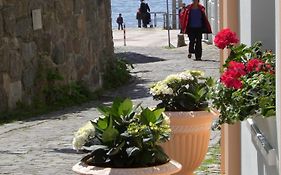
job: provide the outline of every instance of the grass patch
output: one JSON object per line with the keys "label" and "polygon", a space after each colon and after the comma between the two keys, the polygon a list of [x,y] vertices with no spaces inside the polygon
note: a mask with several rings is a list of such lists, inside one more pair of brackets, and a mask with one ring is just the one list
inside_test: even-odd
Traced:
{"label": "grass patch", "polygon": [[47,87],[44,92],[45,102],[44,99],[35,98],[31,105],[27,105],[21,102],[17,102],[17,107],[13,110],[5,111],[0,113],[0,125],[5,123],[9,123],[14,121],[25,120],[36,116],[63,109],[63,108],[70,107],[75,105],[79,105],[86,102],[100,98],[99,95],[102,90],[99,90],[95,92],[90,92],[83,86],[78,83],[71,83],[67,85],[56,86],[51,88]]}
{"label": "grass patch", "polygon": [[171,44],[170,48],[169,46],[164,46],[165,49],[175,49],[176,47],[175,46]]}
{"label": "grass patch", "polygon": [[195,172],[195,173],[202,174],[220,174],[220,160],[221,162],[220,153],[220,146],[218,142],[217,144],[211,147],[209,147],[209,149],[204,161],[203,161],[201,165]]}

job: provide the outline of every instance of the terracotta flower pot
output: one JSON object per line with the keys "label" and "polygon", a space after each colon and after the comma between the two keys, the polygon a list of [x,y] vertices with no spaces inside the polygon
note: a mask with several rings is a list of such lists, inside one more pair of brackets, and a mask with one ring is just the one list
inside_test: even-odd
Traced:
{"label": "terracotta flower pot", "polygon": [[168,155],[171,158],[178,161],[183,165],[182,170],[177,175],[192,175],[194,171],[198,168],[204,159],[207,152],[210,136],[211,125],[213,118],[217,115],[213,112],[201,111],[195,111],[193,112],[165,112],[166,115],[170,117],[172,133],[170,141],[165,143],[162,145],[165,151]]}
{"label": "terracotta flower pot", "polygon": [[92,166],[87,165],[81,162],[78,163],[72,167],[72,170],[77,173],[81,175],[168,175],[176,173],[180,171],[182,167],[181,164],[173,160],[172,160],[167,163],[162,165],[152,167],[136,168],[107,168]]}

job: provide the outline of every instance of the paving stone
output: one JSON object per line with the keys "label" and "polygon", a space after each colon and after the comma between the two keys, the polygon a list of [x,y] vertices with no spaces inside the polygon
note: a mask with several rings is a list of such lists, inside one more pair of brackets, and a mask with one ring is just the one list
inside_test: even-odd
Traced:
{"label": "paving stone", "polygon": [[[59,174],[66,174],[75,175],[70,168],[80,160],[83,155],[72,150],[71,144],[74,132],[85,123],[91,119],[98,117],[97,106],[102,103],[107,104],[111,103],[115,96],[131,97],[135,103],[140,102],[145,106],[154,106],[158,103],[154,101],[149,93],[148,88],[153,82],[158,81],[170,74],[180,72],[187,69],[195,69],[204,70],[206,74],[218,78],[219,76],[219,52],[214,46],[204,44],[202,61],[196,61],[187,58],[187,47],[171,49],[166,49],[162,46],[146,47],[129,46],[125,47],[119,46],[115,48],[115,52],[121,56],[123,56],[129,61],[133,61],[135,69],[132,70],[132,75],[135,77],[132,83],[106,93],[101,100],[88,103],[78,107],[74,107],[46,115],[40,116],[29,121],[23,122],[17,122],[0,126],[0,145],[5,145],[0,148],[0,165],[1,173],[6,174],[16,174],[25,175],[30,174],[34,175]],[[201,175],[213,175],[218,174],[220,168],[215,165],[209,168],[211,171],[205,172]],[[212,132],[210,145],[215,145],[219,140],[220,136],[219,132]]]}

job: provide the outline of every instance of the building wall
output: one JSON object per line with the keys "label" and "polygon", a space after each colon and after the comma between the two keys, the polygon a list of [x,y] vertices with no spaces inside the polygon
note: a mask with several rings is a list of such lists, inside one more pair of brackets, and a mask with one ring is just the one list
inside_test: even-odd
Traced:
{"label": "building wall", "polygon": [[[92,90],[100,86],[103,69],[105,61],[112,58],[113,52],[113,46],[111,26],[111,14],[110,1],[100,0],[0,0],[0,110],[14,107],[19,100],[25,103],[30,103],[35,95],[41,83],[38,77],[43,68],[58,71],[64,78],[63,83],[68,83],[74,81],[82,81]],[[42,17],[42,29],[34,29],[33,16],[32,11],[40,8]]]}
{"label": "building wall", "polygon": [[[240,30],[241,42],[250,45],[257,41],[262,41],[265,50],[266,49],[275,50],[275,0],[262,1],[264,0],[240,0]],[[268,159],[268,155],[262,153],[261,149],[255,140],[256,136],[250,130],[248,121],[243,121],[241,127],[241,175],[255,174],[256,175],[278,175],[278,170],[277,165],[272,164]],[[270,145],[276,150],[276,154],[272,155],[274,159],[278,159],[278,150],[276,122],[275,118],[264,119],[258,118],[253,120],[253,121],[266,138]],[[246,10],[249,13],[245,13]]]}
{"label": "building wall", "polygon": [[[279,151],[280,149],[281,143],[281,127],[280,129],[281,123],[281,117],[280,119],[281,113],[281,107],[280,109],[281,103],[281,4],[280,0],[275,0],[275,6],[276,8],[275,13],[276,19],[275,17],[276,28],[275,26],[276,32],[276,41],[275,39],[276,47],[276,104],[277,108],[276,111],[276,115],[277,133],[278,145]],[[280,151],[279,152],[279,174],[281,174],[281,163],[280,159],[281,155],[281,151]]]}

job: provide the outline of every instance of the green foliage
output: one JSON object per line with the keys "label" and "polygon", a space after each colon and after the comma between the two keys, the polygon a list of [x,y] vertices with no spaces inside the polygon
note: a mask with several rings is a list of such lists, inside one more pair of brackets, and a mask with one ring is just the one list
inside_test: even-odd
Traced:
{"label": "green foliage", "polygon": [[143,109],[138,105],[134,107],[132,101],[129,99],[122,100],[117,98],[113,103],[111,107],[101,107],[97,109],[101,112],[101,116],[96,120],[91,122],[95,128],[95,137],[88,140],[84,147],[87,150],[92,152],[85,156],[82,161],[90,165],[94,165],[104,167],[143,167],[157,165],[165,163],[169,161],[169,159],[158,144],[168,140],[170,135],[170,129],[168,119],[168,117],[163,114],[164,109],[156,109],[152,110],[148,108]]}
{"label": "green foliage", "polygon": [[103,76],[103,81],[104,79],[103,86],[104,88],[108,89],[112,89],[120,86],[125,84],[129,81],[131,77],[130,72],[130,68],[134,68],[133,67],[132,65],[127,63],[125,60],[119,59],[118,58],[116,59],[110,60],[113,62],[107,62],[104,75]]}
{"label": "green foliage", "polygon": [[264,67],[257,67],[261,70],[248,71],[239,79],[243,84],[241,88],[237,89],[226,87],[220,80],[212,90],[212,99],[214,107],[219,110],[220,114],[218,121],[214,124],[213,129],[220,129],[220,126],[225,123],[232,124],[238,121],[242,121],[254,116],[258,114],[264,117],[274,116],[276,108],[275,105],[275,76],[274,72],[275,66],[275,57],[270,51],[266,51],[262,52],[261,46],[262,46],[260,42],[256,42],[252,47],[247,47],[243,44],[238,45],[229,47],[231,50],[231,54],[227,59],[224,68],[226,68],[231,61],[236,61],[247,65],[248,62],[253,59],[258,59],[264,61],[263,65],[266,65],[270,67],[270,71],[262,69]]}
{"label": "green foliage", "polygon": [[198,71],[186,71],[184,72],[170,75],[163,80],[156,83],[150,88],[150,92],[155,100],[161,100],[157,107],[164,108],[169,111],[195,111],[204,110],[208,109],[209,105],[207,99],[208,96],[210,95],[209,92],[210,87],[213,85],[213,79],[209,77],[204,77],[202,72]]}
{"label": "green foliage", "polygon": [[10,122],[17,120],[22,120],[52,111],[60,109],[64,107],[80,104],[90,100],[95,99],[97,95],[89,91],[82,83],[78,82],[72,82],[68,84],[64,85],[60,82],[64,79],[56,70],[47,69],[44,73],[44,71],[39,72],[38,75],[41,80],[37,82],[41,82],[44,85],[41,91],[35,97],[30,105],[20,102],[17,103],[17,107],[10,111],[5,111],[0,113],[0,124]]}

